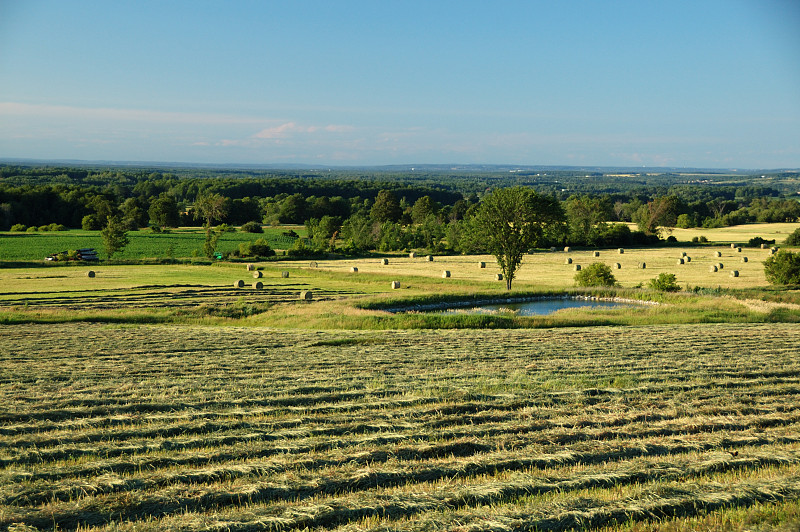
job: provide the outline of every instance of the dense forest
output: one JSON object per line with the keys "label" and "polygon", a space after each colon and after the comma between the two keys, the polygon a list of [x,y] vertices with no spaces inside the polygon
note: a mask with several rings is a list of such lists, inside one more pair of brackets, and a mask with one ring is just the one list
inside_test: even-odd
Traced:
{"label": "dense forest", "polygon": [[[559,168],[522,168],[446,167],[354,169],[257,170],[238,168],[147,168],[0,164],[0,229],[16,231],[55,230],[65,228],[103,229],[112,218],[129,230],[148,228],[156,232],[179,226],[245,226],[245,230],[258,231],[259,224],[306,224],[311,241],[297,243],[315,250],[361,251],[424,248],[439,251],[470,251],[475,244],[462,236],[468,233],[470,217],[485,194],[495,188],[526,186],[561,203],[563,222],[540,243],[598,246],[646,243],[668,236],[670,227],[718,227],[753,222],[792,222],[800,220],[800,175],[796,172],[757,173],[648,171]],[[636,222],[638,232],[616,222]]]}

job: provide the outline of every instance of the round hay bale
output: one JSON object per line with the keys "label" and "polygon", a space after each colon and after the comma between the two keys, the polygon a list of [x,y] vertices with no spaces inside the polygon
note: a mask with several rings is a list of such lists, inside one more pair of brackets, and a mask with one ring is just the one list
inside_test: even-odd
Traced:
{"label": "round hay bale", "polygon": [[392,281],[391,286],[392,289],[399,289],[400,287],[400,282],[398,281]]}
{"label": "round hay bale", "polygon": [[573,259],[569,257],[568,256],[565,260],[565,264],[571,264],[573,263]]}
{"label": "round hay bale", "polygon": [[96,274],[95,275],[95,271],[91,270],[90,270],[85,274],[90,278],[94,278]]}
{"label": "round hay bale", "polygon": [[687,263],[691,262],[691,257],[687,256],[685,257],[684,258],[685,262]]}
{"label": "round hay bale", "polygon": [[260,271],[255,271],[252,273],[252,277],[256,279],[263,277],[263,273]]}
{"label": "round hay bale", "polygon": [[568,252],[567,253],[571,251],[571,249],[568,245],[567,247],[564,247],[564,252]]}
{"label": "round hay bale", "polygon": [[739,271],[735,270],[732,270],[730,273],[730,277],[738,277],[739,275]]}
{"label": "round hay bale", "polygon": [[776,254],[776,251],[774,249],[770,249],[769,254],[771,256]]}
{"label": "round hay bale", "polygon": [[616,269],[621,269],[621,264],[619,263],[614,263],[613,268]]}
{"label": "round hay bale", "polygon": [[309,301],[313,299],[313,295],[312,291],[308,290],[306,291],[301,291],[300,294],[300,299],[302,300]]}
{"label": "round hay bale", "polygon": [[593,257],[598,257],[600,256],[600,252],[598,251],[594,251],[593,253]]}
{"label": "round hay bale", "polygon": [[731,244],[730,245],[731,249],[736,249],[737,245],[738,244],[733,243]]}
{"label": "round hay bale", "polygon": [[263,284],[261,281],[257,281],[252,284],[252,288],[255,289],[259,290],[263,288]]}
{"label": "round hay bale", "polygon": [[762,243],[761,245],[760,243],[760,248],[762,249],[766,249],[767,247],[767,245]]}
{"label": "round hay bale", "polygon": [[723,263],[717,263],[716,265],[719,270],[722,270],[724,266]]}
{"label": "round hay bale", "polygon": [[478,267],[482,269],[486,268],[486,263],[482,261],[478,263]]}
{"label": "round hay bale", "polygon": [[448,278],[451,276],[451,272],[447,270],[444,270],[442,273],[442,278]]}
{"label": "round hay bale", "polygon": [[778,251],[778,247],[776,246],[774,246],[770,248],[771,251],[776,252]]}
{"label": "round hay bale", "polygon": [[381,258],[381,264],[384,265],[388,265],[389,263],[388,259],[387,258],[383,258],[382,260]]}
{"label": "round hay bale", "polygon": [[416,253],[412,251],[412,252],[409,253],[409,258],[413,259],[416,258]]}
{"label": "round hay bale", "polygon": [[234,288],[243,288],[245,284],[246,283],[242,280],[238,280],[234,282]]}
{"label": "round hay bale", "polygon": [[496,273],[495,279],[498,281],[502,281],[503,279],[503,275],[502,273],[498,273],[497,275]]}
{"label": "round hay bale", "polygon": [[687,252],[683,251],[685,252],[681,252],[681,257],[685,257],[687,256]]}
{"label": "round hay bale", "polygon": [[318,263],[314,261],[311,261],[309,265],[310,268],[316,268],[318,267]]}
{"label": "round hay bale", "polygon": [[575,264],[573,269],[577,272],[577,271],[581,271],[581,265],[579,264]]}
{"label": "round hay bale", "polygon": [[677,262],[678,265],[683,265],[685,263],[685,259],[683,258],[679,258]]}
{"label": "round hay bale", "polygon": [[738,250],[736,251],[740,253],[742,252],[742,248],[740,247],[735,248]]}
{"label": "round hay bale", "polygon": [[434,257],[432,255],[428,255],[427,254],[426,259],[428,262],[432,262],[434,259]]}
{"label": "round hay bale", "polygon": [[289,271],[282,271],[281,273],[281,277],[284,278],[289,278]]}
{"label": "round hay bale", "polygon": [[353,273],[358,273],[358,268],[354,266],[355,267],[351,267],[350,272]]}
{"label": "round hay bale", "polygon": [[623,248],[619,248],[618,250],[618,254],[624,254],[624,250]]}
{"label": "round hay bale", "polygon": [[722,255],[720,251],[716,251],[715,253],[715,257],[721,257]]}
{"label": "round hay bale", "polygon": [[644,262],[642,262],[638,264],[638,268],[641,269],[646,269],[646,263]]}
{"label": "round hay bale", "polygon": [[717,272],[718,270],[717,266],[713,265],[710,265],[709,268],[709,272]]}
{"label": "round hay bale", "polygon": [[557,251],[557,248],[556,247],[552,247],[551,246],[550,251],[553,252]]}
{"label": "round hay bale", "polygon": [[246,265],[247,272],[248,271],[253,271],[257,268],[256,267],[254,264],[250,263]]}
{"label": "round hay bale", "polygon": [[743,256],[742,258],[741,256],[741,262],[743,263],[747,263],[749,259],[748,258],[747,256]]}

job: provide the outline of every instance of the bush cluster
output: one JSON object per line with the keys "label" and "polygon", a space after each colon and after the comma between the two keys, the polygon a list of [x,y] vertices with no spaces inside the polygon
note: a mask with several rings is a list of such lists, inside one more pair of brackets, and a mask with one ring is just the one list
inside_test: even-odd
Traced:
{"label": "bush cluster", "polygon": [[593,263],[575,274],[575,281],[578,286],[586,287],[599,286],[615,286],[617,282],[609,266],[602,263]]}

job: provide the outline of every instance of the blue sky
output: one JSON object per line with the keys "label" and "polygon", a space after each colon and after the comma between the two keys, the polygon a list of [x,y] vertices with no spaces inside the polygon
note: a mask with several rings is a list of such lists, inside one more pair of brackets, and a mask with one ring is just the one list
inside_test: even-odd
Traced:
{"label": "blue sky", "polygon": [[20,158],[188,162],[197,163],[366,165],[426,163],[625,166],[683,166],[733,168],[800,168],[800,0],[590,1],[230,1],[80,1],[0,0],[0,158]]}

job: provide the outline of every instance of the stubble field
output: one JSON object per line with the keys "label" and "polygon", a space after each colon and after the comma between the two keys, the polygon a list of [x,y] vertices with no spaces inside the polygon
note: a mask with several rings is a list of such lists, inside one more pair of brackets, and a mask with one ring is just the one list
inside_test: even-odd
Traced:
{"label": "stubble field", "polygon": [[0,528],[132,530],[561,530],[604,527],[671,526],[680,531],[694,517],[725,531],[754,511],[768,520],[796,512],[800,492],[800,360],[797,356],[799,324],[724,324],[497,331],[325,331],[185,326],[33,324],[0,328]]}

